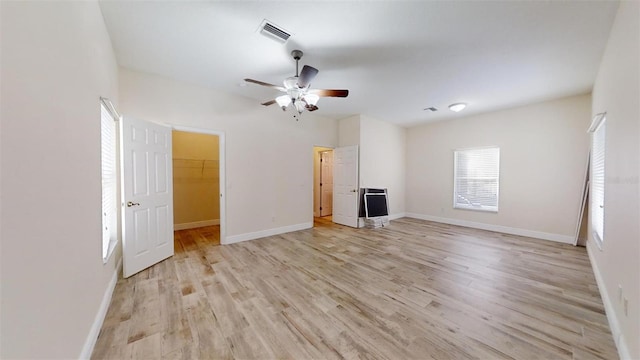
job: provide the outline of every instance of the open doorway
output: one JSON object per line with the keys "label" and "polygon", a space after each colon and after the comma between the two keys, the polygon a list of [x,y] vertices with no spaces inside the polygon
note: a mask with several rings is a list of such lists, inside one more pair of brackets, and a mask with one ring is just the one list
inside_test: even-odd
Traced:
{"label": "open doorway", "polygon": [[173,152],[173,193],[174,227],[176,239],[189,238],[195,238],[213,245],[219,245],[221,238],[220,226],[221,222],[220,169],[220,137],[217,135],[187,131],[172,130]]}
{"label": "open doorway", "polygon": [[333,149],[325,147],[313,147],[314,157],[314,200],[313,202],[314,224],[332,221],[333,201]]}

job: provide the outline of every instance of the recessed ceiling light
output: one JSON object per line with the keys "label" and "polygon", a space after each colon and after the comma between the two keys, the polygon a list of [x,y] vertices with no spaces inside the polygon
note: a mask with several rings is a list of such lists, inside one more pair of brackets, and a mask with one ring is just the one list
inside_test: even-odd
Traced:
{"label": "recessed ceiling light", "polygon": [[455,103],[448,106],[451,111],[458,112],[459,112],[466,108],[467,104],[465,103]]}
{"label": "recessed ceiling light", "polygon": [[429,107],[422,110],[426,111],[428,111],[426,110],[433,112],[435,112],[439,110],[435,107]]}

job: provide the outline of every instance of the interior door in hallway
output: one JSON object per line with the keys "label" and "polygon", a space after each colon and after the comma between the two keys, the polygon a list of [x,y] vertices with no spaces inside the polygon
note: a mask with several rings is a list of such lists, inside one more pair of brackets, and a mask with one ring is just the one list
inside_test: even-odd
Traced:
{"label": "interior door in hallway", "polygon": [[173,234],[172,138],[171,129],[151,122],[124,117],[122,124],[122,207],[123,271],[124,277],[128,277],[173,255],[174,251]]}
{"label": "interior door in hallway", "polygon": [[343,147],[334,149],[333,178],[334,185],[333,194],[333,222],[352,227],[358,227],[358,145]]}
{"label": "interior door in hallway", "polygon": [[321,163],[320,170],[320,184],[321,188],[320,193],[320,216],[327,216],[332,214],[333,202],[333,151],[329,150],[330,151],[324,151],[320,153],[320,159]]}

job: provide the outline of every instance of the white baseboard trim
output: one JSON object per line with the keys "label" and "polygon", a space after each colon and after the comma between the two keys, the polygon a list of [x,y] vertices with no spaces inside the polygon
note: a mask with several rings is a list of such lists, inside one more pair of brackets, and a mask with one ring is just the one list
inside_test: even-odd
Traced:
{"label": "white baseboard trim", "polygon": [[270,229],[254,232],[241,234],[237,235],[227,236],[225,240],[222,244],[226,245],[244,241],[252,240],[260,238],[296,231],[308,229],[313,227],[313,222],[305,222],[307,223],[302,223],[288,226]]}
{"label": "white baseboard trim", "polygon": [[592,252],[592,247],[587,244],[587,251],[589,258],[592,267],[602,300],[609,325],[618,351],[619,357],[622,360],[632,360],[625,340],[624,335],[621,331],[618,319],[615,312],[608,292]]}
{"label": "white baseboard trim", "polygon": [[92,353],[108,310],[112,296],[116,286],[119,275],[122,270],[122,256],[119,260],[115,270],[104,294],[102,301],[90,330],[80,354],[79,359],[90,359]]}
{"label": "white baseboard trim", "polygon": [[211,219],[213,220],[208,220],[193,222],[188,223],[174,224],[174,229],[175,231],[180,230],[190,229],[194,228],[198,228],[208,226],[217,225],[221,224],[219,219]]}
{"label": "white baseboard trim", "polygon": [[439,217],[428,215],[413,213],[405,213],[406,217],[437,222],[442,223],[486,230],[515,235],[523,236],[569,244],[573,244],[575,239],[571,236],[549,233],[517,228],[508,227],[504,226],[474,222],[463,220]]}
{"label": "white baseboard trim", "polygon": [[395,220],[401,218],[406,217],[406,215],[403,211],[403,213],[390,214],[389,216],[389,220]]}

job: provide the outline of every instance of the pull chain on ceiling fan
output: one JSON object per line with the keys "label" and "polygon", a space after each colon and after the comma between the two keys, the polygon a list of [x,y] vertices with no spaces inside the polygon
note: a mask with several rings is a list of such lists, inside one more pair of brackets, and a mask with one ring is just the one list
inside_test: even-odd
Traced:
{"label": "pull chain on ceiling fan", "polygon": [[323,89],[310,89],[310,83],[317,75],[319,71],[312,66],[304,65],[301,72],[298,72],[299,68],[299,61],[303,55],[302,50],[294,50],[290,53],[296,62],[296,75],[291,77],[286,78],[283,82],[284,87],[256,80],[246,78],[245,81],[259,85],[276,89],[286,93],[286,95],[282,95],[274,99],[261,103],[267,107],[277,102],[284,112],[291,105],[300,115],[305,109],[308,111],[314,111],[318,109],[317,104],[320,97],[348,97],[349,90]]}

